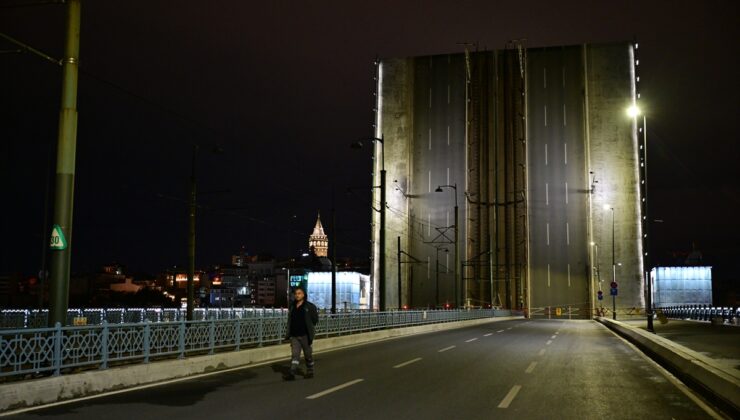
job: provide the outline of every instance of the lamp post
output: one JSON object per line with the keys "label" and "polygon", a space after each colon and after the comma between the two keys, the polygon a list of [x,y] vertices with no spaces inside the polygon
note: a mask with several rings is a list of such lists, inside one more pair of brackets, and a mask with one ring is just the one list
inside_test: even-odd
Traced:
{"label": "lamp post", "polygon": [[[380,176],[380,185],[372,188],[380,188],[380,208],[375,210],[380,213],[379,246],[379,261],[378,278],[379,310],[384,312],[386,308],[386,298],[385,294],[386,288],[385,280],[386,268],[385,270],[386,262],[385,254],[386,252],[386,200],[386,172],[384,162],[384,137],[382,134],[380,138],[374,137],[367,139],[373,142],[380,144],[381,165]],[[363,144],[360,140],[352,144],[352,147],[358,149],[363,147]],[[371,308],[374,303],[371,298]]]}
{"label": "lamp post", "polygon": [[77,126],[77,91],[80,36],[80,0],[69,0],[67,4],[67,29],[63,65],[62,96],[58,135],[57,158],[53,223],[59,226],[60,235],[65,235],[69,241],[67,246],[55,248],[52,254],[51,263],[49,327],[58,323],[66,325],[69,296],[69,283],[72,239],[73,207]]}
{"label": "lamp post", "polygon": [[643,243],[643,253],[644,277],[647,284],[646,303],[647,330],[654,333],[652,299],[652,280],[650,274],[652,269],[650,260],[649,249],[649,228],[650,226],[648,214],[647,185],[647,133],[646,116],[636,104],[632,104],[627,110],[628,116],[634,120],[635,124],[639,122],[638,118],[642,115],[642,127],[638,127],[638,136],[640,164],[642,217]]}
{"label": "lamp post", "polygon": [[445,248],[440,247],[436,247],[436,258],[435,262],[436,266],[435,271],[436,271],[435,276],[436,285],[435,300],[435,309],[439,309],[439,252],[442,250],[446,252],[448,252],[449,251]]}
{"label": "lamp post", "polygon": [[456,183],[451,185],[441,185],[436,188],[434,192],[443,192],[443,188],[449,188],[453,190],[455,200],[454,215],[454,269],[453,271],[455,287],[455,304],[459,306],[460,302],[458,295],[458,267],[460,266],[459,259],[459,225],[458,216],[459,212],[458,201],[457,187]]}
{"label": "lamp post", "polygon": [[[189,321],[193,319],[194,299],[195,250],[196,244],[196,218],[197,196],[197,188],[196,169],[199,146],[194,144],[192,148],[191,173],[189,183],[188,212],[188,246],[187,285],[186,310],[186,319]],[[219,148],[213,148],[212,153],[223,153],[223,150]],[[204,285],[202,275],[199,280],[201,287]]]}
{"label": "lamp post", "polygon": [[[612,243],[611,247],[612,255],[612,283],[616,285],[616,272],[615,249],[615,217],[614,208],[608,204],[603,205],[604,210],[611,210],[612,218]],[[616,296],[612,293],[613,306],[613,310],[612,314],[615,321],[616,319]]]}

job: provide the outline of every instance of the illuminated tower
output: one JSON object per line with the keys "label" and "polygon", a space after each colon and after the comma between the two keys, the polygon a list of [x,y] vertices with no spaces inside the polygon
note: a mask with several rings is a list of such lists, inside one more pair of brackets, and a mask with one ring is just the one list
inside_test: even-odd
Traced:
{"label": "illuminated tower", "polygon": [[328,237],[325,233],[320,219],[320,213],[317,218],[316,224],[311,235],[309,237],[309,250],[314,254],[319,257],[327,257],[328,253]]}

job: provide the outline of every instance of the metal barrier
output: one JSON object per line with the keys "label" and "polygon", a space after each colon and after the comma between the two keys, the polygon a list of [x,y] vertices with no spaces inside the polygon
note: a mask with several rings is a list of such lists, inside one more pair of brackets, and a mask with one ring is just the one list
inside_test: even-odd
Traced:
{"label": "metal barrier", "polygon": [[[11,330],[0,330],[0,377],[32,376],[43,374],[59,375],[74,368],[84,367],[106,369],[113,363],[128,361],[147,363],[154,358],[180,358],[194,354],[211,354],[219,350],[237,351],[243,348],[281,343],[286,335],[287,317],[283,311],[271,311],[267,310],[257,315],[218,320],[213,318],[199,321],[153,322],[149,320],[133,323],[109,323],[104,316],[101,325],[73,326],[46,328],[27,328]],[[375,330],[436,323],[440,323],[512,315],[510,310],[477,309],[471,310],[406,311],[333,314],[321,314],[316,330],[317,337],[357,333]],[[106,315],[115,317],[121,314],[107,311]]]}
{"label": "metal barrier", "polygon": [[711,321],[717,318],[721,318],[723,323],[734,324],[740,323],[740,307],[714,307],[706,305],[686,305],[684,306],[675,306],[658,308],[667,318],[688,320]]}
{"label": "metal barrier", "polygon": [[[67,313],[67,325],[73,325],[75,318],[84,319],[84,325],[102,325],[104,320],[109,324],[139,323],[147,321],[152,322],[170,322],[186,320],[186,309],[172,308],[88,308],[86,309],[69,309]],[[0,310],[0,329],[35,328],[48,327],[48,310],[12,309]],[[275,308],[195,308],[193,314],[194,320],[200,320],[241,319],[251,317],[260,316],[265,313],[284,314],[287,309]]]}

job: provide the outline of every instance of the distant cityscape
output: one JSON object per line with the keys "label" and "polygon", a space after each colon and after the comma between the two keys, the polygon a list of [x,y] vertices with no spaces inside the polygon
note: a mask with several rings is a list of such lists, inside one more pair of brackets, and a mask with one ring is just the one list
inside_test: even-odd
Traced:
{"label": "distant cityscape", "polygon": [[[251,255],[244,247],[231,257],[229,263],[209,265],[196,270],[194,277],[196,306],[203,307],[288,307],[291,289],[299,285],[306,288],[310,298],[320,308],[330,308],[332,262],[328,257],[329,239],[325,233],[319,216],[308,240],[309,251],[300,255],[281,258],[269,255]],[[70,307],[180,307],[184,304],[187,293],[187,269],[183,266],[172,266],[164,269],[155,275],[129,273],[125,264],[113,262],[103,265],[97,272],[74,274],[70,282]],[[370,301],[369,261],[350,258],[337,258],[336,264],[337,278],[337,307],[341,309],[366,309]],[[38,276],[26,276],[19,274],[0,276],[0,308],[46,308],[48,303],[48,285],[40,282]]]}

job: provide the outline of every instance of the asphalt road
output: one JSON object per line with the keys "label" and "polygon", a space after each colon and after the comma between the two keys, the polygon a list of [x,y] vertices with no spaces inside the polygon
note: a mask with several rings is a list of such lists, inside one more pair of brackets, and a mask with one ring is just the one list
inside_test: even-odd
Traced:
{"label": "asphalt road", "polygon": [[592,321],[537,320],[498,322],[467,328],[397,339],[316,355],[316,378],[284,382],[281,375],[288,367],[288,361],[212,375],[23,413],[11,418],[138,419],[219,419],[224,418],[275,419],[372,419],[388,418],[409,419],[639,419],[698,419],[711,417],[651,363],[600,324]]}
{"label": "asphalt road", "polygon": [[[465,71],[464,56],[458,54],[415,58],[413,127],[414,137],[412,144],[413,173],[409,191],[411,242],[410,253],[421,262],[412,266],[412,306],[432,306],[455,302],[454,273],[454,219],[455,193],[457,193],[460,208],[459,227],[460,260],[464,260],[465,236],[464,195],[466,175],[465,170]],[[458,190],[446,188],[441,192],[434,192],[439,185],[456,185]],[[437,301],[437,271],[439,271],[439,301]]]}
{"label": "asphalt road", "polygon": [[583,68],[580,47],[528,50],[528,169],[530,229],[530,261],[531,303],[534,316],[545,307],[562,307],[562,316],[567,317],[567,308],[572,307],[572,316],[589,317],[588,221],[588,190],[586,146],[584,136]]}

